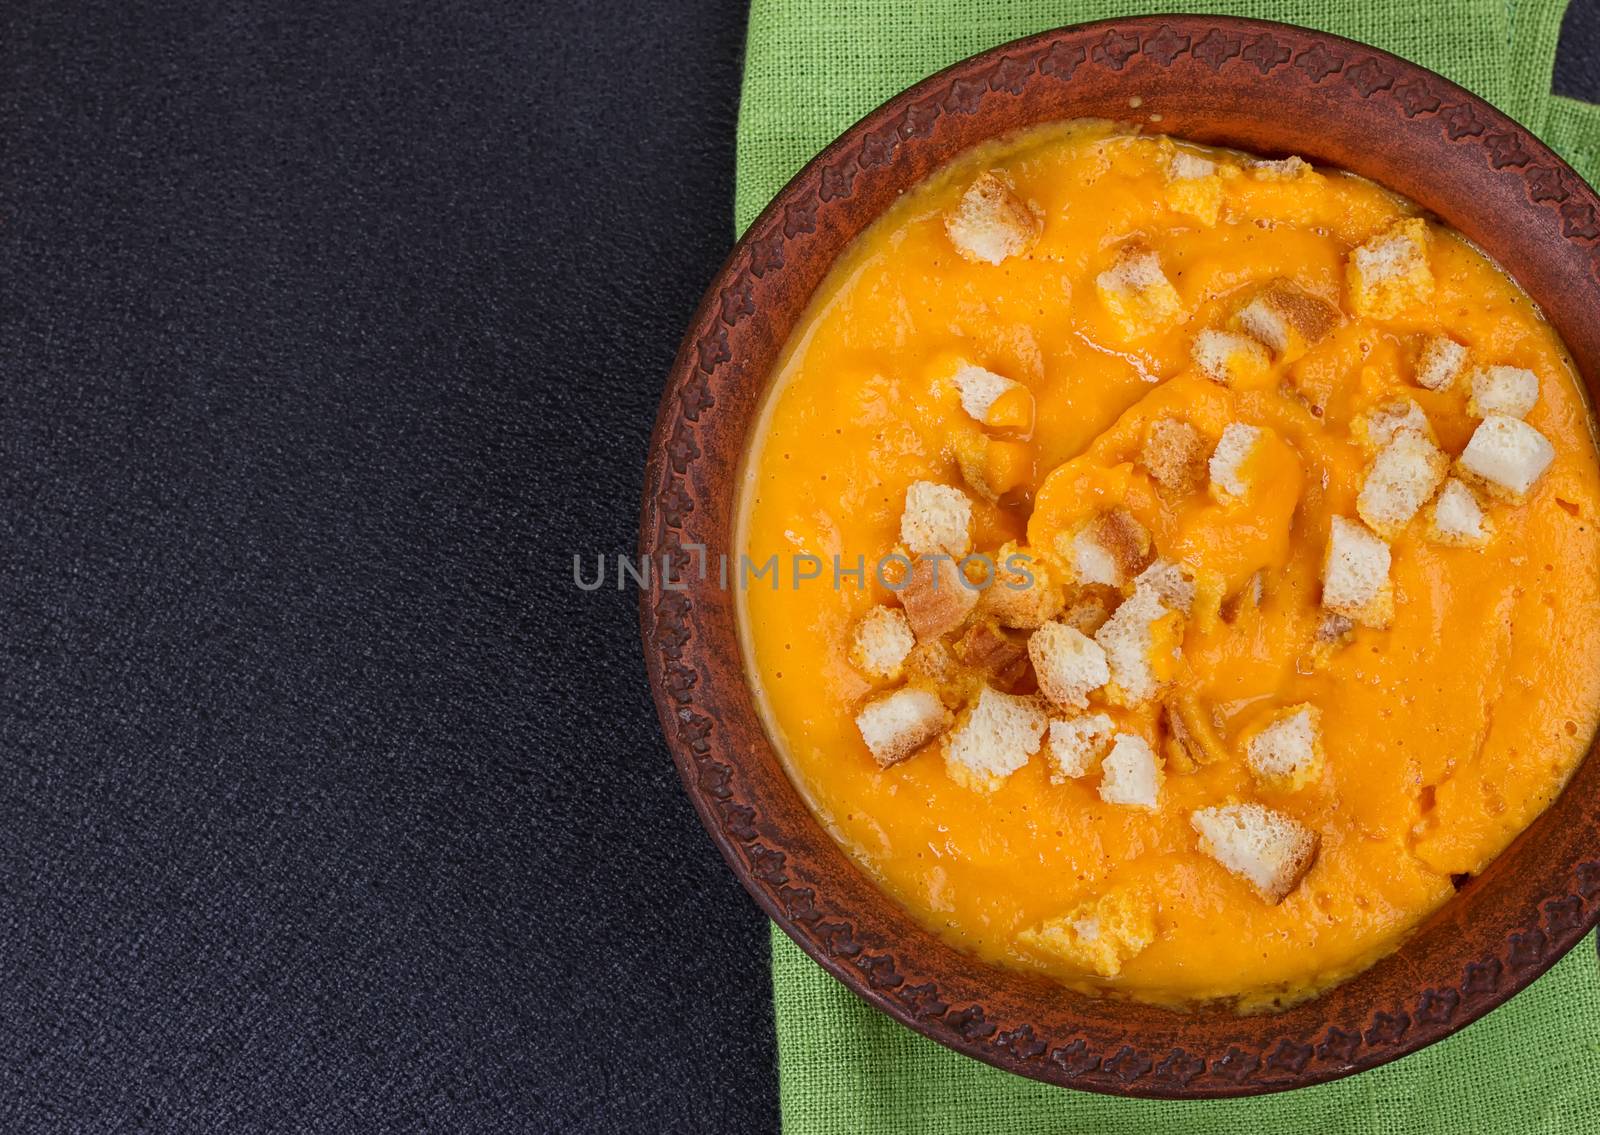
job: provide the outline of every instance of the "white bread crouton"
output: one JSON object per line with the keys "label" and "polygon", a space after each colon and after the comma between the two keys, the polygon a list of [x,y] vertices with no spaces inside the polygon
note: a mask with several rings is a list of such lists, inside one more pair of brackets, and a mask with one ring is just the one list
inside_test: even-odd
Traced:
{"label": "white bread crouton", "polygon": [[1199,836],[1199,849],[1222,865],[1225,869],[1248,882],[1264,901],[1276,906],[1295,888],[1313,863],[1320,839],[1314,832],[1287,816],[1259,804],[1245,803],[1200,809],[1191,814],[1190,823]]}
{"label": "white bread crouton", "polygon": [[970,615],[978,603],[979,590],[967,581],[954,560],[942,554],[915,557],[911,574],[899,593],[900,601],[910,626],[919,641],[934,638],[955,629]]}
{"label": "white bread crouton", "polygon": [[1157,254],[1144,248],[1129,247],[1123,249],[1115,263],[1096,278],[1097,289],[1106,308],[1119,321],[1128,337],[1138,337],[1177,321],[1182,313],[1182,305],[1177,293],[1163,271]]}
{"label": "white bread crouton", "polygon": [[1255,160],[1249,167],[1252,178],[1259,181],[1281,181],[1298,179],[1313,171],[1311,165],[1296,155],[1279,160]]}
{"label": "white bread crouton", "polygon": [[976,702],[969,708],[945,739],[945,760],[947,772],[958,784],[976,791],[989,791],[996,788],[1038,751],[1048,720],[1037,699],[1006,694],[985,685]]}
{"label": "white bread crouton", "polygon": [[1197,588],[1195,572],[1188,567],[1158,557],[1134,581],[1135,589],[1152,591],[1167,609],[1188,615],[1192,608]]}
{"label": "white bread crouton", "polygon": [[1482,418],[1492,413],[1523,419],[1537,405],[1540,389],[1538,377],[1531,370],[1508,366],[1492,366],[1475,370],[1471,376],[1469,401],[1467,407],[1469,415]]}
{"label": "white bread crouton", "polygon": [[1389,546],[1359,523],[1336,515],[1331,521],[1330,536],[1324,563],[1322,604],[1324,608],[1366,626],[1381,629],[1387,626],[1393,614],[1393,595],[1389,576],[1391,557]]}
{"label": "white bread crouton", "polygon": [[1434,436],[1431,424],[1417,403],[1410,398],[1402,397],[1367,410],[1352,422],[1352,436],[1367,452],[1375,452],[1387,445],[1401,432],[1411,431],[1430,439]]}
{"label": "white bread crouton", "polygon": [[1122,603],[1094,636],[1105,651],[1112,679],[1107,695],[1118,704],[1137,704],[1154,696],[1171,676],[1181,635],[1182,616],[1168,609],[1153,590],[1140,589]]}
{"label": "white bread crouton", "polygon": [[1079,631],[1062,623],[1048,621],[1033,632],[1028,641],[1028,653],[1033,665],[1040,692],[1062,709],[1081,709],[1086,707],[1088,694],[1103,687],[1111,678],[1104,650],[1099,644]]}
{"label": "white bread crouton", "polygon": [[980,593],[979,610],[992,617],[1003,626],[1020,629],[1032,629],[1055,617],[1063,606],[1063,594],[1055,573],[1045,559],[1012,542],[1008,542],[995,553],[992,582]]}
{"label": "white bread crouton", "polygon": [[1055,770],[1050,778],[1058,784],[1068,778],[1075,779],[1087,776],[1109,747],[1115,732],[1115,724],[1109,716],[1102,712],[1064,719],[1051,720],[1049,727],[1047,752]]}
{"label": "white bread crouton", "polygon": [[1397,222],[1385,231],[1352,250],[1348,261],[1347,276],[1351,309],[1359,315],[1382,319],[1392,318],[1411,305],[1427,301],[1433,295],[1434,281],[1429,259],[1430,229],[1422,218],[1407,218]]}
{"label": "white bread crouton", "polygon": [[1483,487],[1492,494],[1515,502],[1522,500],[1552,462],[1555,455],[1554,447],[1540,432],[1519,419],[1502,414],[1489,414],[1477,427],[1457,463],[1458,472],[1465,480]]}
{"label": "white bread crouton", "polygon": [[1026,254],[1035,245],[1043,230],[1043,220],[1017,193],[1004,177],[991,171],[980,174],[965,192],[958,205],[946,214],[944,223],[948,237],[964,259],[997,265],[1009,257]]}
{"label": "white bread crouton", "polygon": [[1428,340],[1420,353],[1416,370],[1416,381],[1419,386],[1436,391],[1442,391],[1453,385],[1463,368],[1468,355],[1467,347],[1443,335],[1435,335]]}
{"label": "white bread crouton", "polygon": [[850,663],[866,677],[881,681],[891,681],[900,678],[905,659],[915,645],[916,640],[908,619],[902,610],[878,605],[857,621],[852,633],[849,654]]}
{"label": "white bread crouton", "polygon": [[1182,493],[1196,490],[1203,482],[1205,474],[1204,441],[1192,425],[1180,419],[1165,418],[1152,422],[1141,450],[1139,462],[1158,486],[1171,492]]}
{"label": "white bread crouton", "polygon": [[1146,893],[1119,889],[1106,892],[1095,899],[1081,904],[1063,916],[1017,933],[1018,944],[1038,953],[1061,958],[1086,971],[1111,979],[1120,973],[1126,962],[1149,946],[1155,939],[1155,904]]}
{"label": "white bread crouton", "polygon": [[1223,183],[1217,163],[1195,154],[1180,150],[1174,154],[1168,169],[1166,195],[1167,205],[1174,211],[1192,216],[1207,226],[1216,225],[1224,195]]}
{"label": "white bread crouton", "polygon": [[1100,798],[1108,803],[1154,810],[1159,806],[1160,791],[1164,780],[1161,760],[1143,738],[1133,734],[1117,733],[1109,753],[1102,762],[1102,780],[1099,790]]}
{"label": "white bread crouton", "polygon": [[1271,359],[1268,350],[1260,341],[1248,335],[1217,329],[1206,329],[1198,333],[1191,347],[1191,359],[1206,377],[1224,386],[1248,386],[1258,381],[1269,370]]}
{"label": "white bread crouton", "polygon": [[1120,587],[1150,562],[1153,552],[1149,532],[1125,509],[1114,509],[1099,516],[1078,530],[1070,542],[1070,559],[1075,581],[1082,584],[1101,584]]}
{"label": "white bread crouton", "polygon": [[1309,704],[1299,704],[1282,711],[1267,725],[1249,739],[1246,748],[1247,761],[1252,771],[1264,784],[1277,789],[1290,791],[1299,789],[1320,779],[1323,773],[1324,763],[1320,726],[1321,714],[1318,708]]}
{"label": "white bread crouton", "polygon": [[990,410],[999,398],[1011,391],[1020,388],[1021,384],[981,367],[967,364],[956,371],[952,379],[959,393],[962,409],[976,421],[987,424]]}
{"label": "white bread crouton", "polygon": [[1240,423],[1231,423],[1225,428],[1211,457],[1208,466],[1212,488],[1219,499],[1225,501],[1244,496],[1249,490],[1250,480],[1245,474],[1245,466],[1264,435],[1260,428]]}
{"label": "white bread crouton", "polygon": [[1474,493],[1461,481],[1453,477],[1447,480],[1431,510],[1428,534],[1433,541],[1449,546],[1466,547],[1481,547],[1486,544],[1492,533],[1492,527]]}
{"label": "white bread crouton", "polygon": [[1387,539],[1394,539],[1432,497],[1444,480],[1449,466],[1448,458],[1424,435],[1408,430],[1396,434],[1377,454],[1368,470],[1357,500],[1357,511],[1362,520],[1377,534]]}
{"label": "white bread crouton", "polygon": [[970,549],[971,499],[957,488],[929,481],[916,481],[908,487],[901,522],[901,540],[912,553],[920,555],[939,553],[962,556]]}
{"label": "white bread crouton", "polygon": [[857,715],[856,724],[871,754],[880,767],[887,768],[908,758],[948,728],[951,723],[951,715],[939,698],[931,691],[915,687],[904,687],[873,699]]}
{"label": "white bread crouton", "polygon": [[1327,301],[1306,291],[1289,279],[1277,279],[1268,284],[1235,317],[1240,328],[1267,346],[1281,362],[1289,362],[1303,354],[1329,335],[1343,319],[1339,309]]}

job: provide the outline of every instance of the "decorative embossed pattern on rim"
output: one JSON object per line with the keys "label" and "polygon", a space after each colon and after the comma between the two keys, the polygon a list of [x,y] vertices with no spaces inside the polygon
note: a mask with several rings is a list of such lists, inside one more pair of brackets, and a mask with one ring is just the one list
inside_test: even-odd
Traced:
{"label": "decorative embossed pattern on rim", "polygon": [[739,242],[697,312],[670,375],[650,445],[639,549],[674,566],[642,595],[640,616],[648,673],[667,739],[687,790],[718,847],[755,900],[810,956],[857,994],[913,1029],[964,1054],[1041,1081],[1120,1095],[1196,1098],[1257,1094],[1323,1082],[1379,1065],[1442,1038],[1494,1008],[1537,977],[1600,919],[1600,762],[1590,753],[1561,797],[1483,874],[1434,915],[1398,951],[1339,987],[1278,1014],[1243,1017],[1221,1008],[1187,1012],[1076,994],[1038,977],[985,965],[937,939],[866,879],[813,819],[767,739],[742,668],[733,595],[697,573],[701,552],[730,550],[741,460],[769,374],[792,327],[839,252],[905,189],[972,144],[1019,127],[1072,117],[1117,118],[1188,138],[1270,154],[1292,152],[1359,172],[1422,203],[1496,256],[1540,304],[1569,347],[1593,399],[1600,355],[1600,199],[1567,165],[1506,116],[1440,76],[1365,45],[1289,25],[1213,17],[1152,17],[1081,25],[1020,40],[966,60],[898,95],[844,133],[783,190]]}

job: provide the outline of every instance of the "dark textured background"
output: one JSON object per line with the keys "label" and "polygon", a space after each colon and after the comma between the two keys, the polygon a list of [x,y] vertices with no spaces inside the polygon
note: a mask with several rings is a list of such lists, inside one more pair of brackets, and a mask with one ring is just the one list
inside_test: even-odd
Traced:
{"label": "dark textured background", "polygon": [[[646,435],[679,332],[730,243],[732,145],[744,3],[419,2],[107,4],[14,0],[0,7],[0,1131],[765,1131],[776,1121],[765,926],[718,860],[677,786],[644,689],[632,593],[579,594],[570,584],[570,554],[631,549]],[[1561,88],[1600,99],[1600,4],[1578,0],[1561,59]]]}

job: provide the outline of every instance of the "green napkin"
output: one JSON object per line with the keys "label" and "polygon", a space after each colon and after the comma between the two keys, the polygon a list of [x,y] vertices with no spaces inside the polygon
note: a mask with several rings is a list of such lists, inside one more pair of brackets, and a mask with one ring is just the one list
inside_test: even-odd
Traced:
{"label": "green napkin", "polygon": [[[1600,964],[1587,941],[1515,1000],[1445,1042],[1369,1073],[1332,1084],[1250,1100],[1197,1103],[1120,1100],[1040,1085],[953,1054],[871,1010],[831,980],[774,927],[772,949],[782,1117],[788,1135],[911,1133],[1005,1135],[1080,1132],[1313,1132],[1323,1133],[1600,1132]],[[1317,27],[1382,47],[1443,73],[1496,104],[1545,139],[1592,182],[1600,180],[1600,108],[1550,94],[1555,46],[1566,0],[1129,0],[753,0],[737,142],[736,222],[741,232],[803,163],[856,119],[901,89],[969,54],[1036,31],[1106,17],[1178,10],[1251,16]]]}

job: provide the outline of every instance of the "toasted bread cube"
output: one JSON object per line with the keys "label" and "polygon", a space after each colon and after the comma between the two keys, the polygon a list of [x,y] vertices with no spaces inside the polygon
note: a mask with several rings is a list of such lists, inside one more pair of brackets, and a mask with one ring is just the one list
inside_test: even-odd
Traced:
{"label": "toasted bread cube", "polygon": [[1247,495],[1251,480],[1247,475],[1246,465],[1262,438],[1264,433],[1257,427],[1239,423],[1232,423],[1226,427],[1209,461],[1208,466],[1213,493],[1221,500],[1226,501]]}
{"label": "toasted bread cube", "polygon": [[1104,893],[1096,899],[1081,904],[1063,916],[1018,933],[1017,941],[1027,949],[1063,959],[1084,970],[1108,978],[1117,976],[1127,961],[1147,948],[1155,940],[1154,902],[1144,893],[1119,889]]}
{"label": "toasted bread cube", "polygon": [[1103,713],[1094,713],[1066,719],[1055,719],[1050,722],[1048,737],[1048,755],[1055,768],[1050,779],[1057,783],[1086,776],[1109,748],[1115,732],[1115,724],[1109,716]]}
{"label": "toasted bread cube", "polygon": [[1518,418],[1490,413],[1477,427],[1457,463],[1458,473],[1467,481],[1480,485],[1493,495],[1516,502],[1524,498],[1555,458],[1554,447],[1541,433]]}
{"label": "toasted bread cube", "polygon": [[1227,751],[1212,725],[1206,721],[1192,693],[1178,692],[1168,698],[1161,707],[1161,723],[1166,735],[1163,750],[1168,768],[1180,774],[1187,774],[1226,758]]}
{"label": "toasted bread cube", "polygon": [[1168,609],[1153,590],[1139,589],[1123,603],[1094,636],[1105,651],[1112,682],[1107,694],[1117,703],[1132,705],[1144,701],[1155,695],[1172,676],[1181,633],[1182,615]]}
{"label": "toasted bread cube", "polygon": [[1475,495],[1469,487],[1461,481],[1452,477],[1447,480],[1431,511],[1428,533],[1430,539],[1444,545],[1460,547],[1483,547],[1492,534],[1492,527]]}
{"label": "toasted bread cube", "polygon": [[1081,584],[1100,584],[1120,587],[1148,564],[1154,556],[1149,532],[1125,509],[1113,509],[1088,523],[1075,534],[1070,543],[1070,559],[1075,581]]}
{"label": "toasted bread cube", "polygon": [[1430,230],[1422,218],[1409,218],[1397,222],[1388,229],[1351,251],[1347,276],[1351,309],[1359,315],[1382,319],[1392,318],[1411,305],[1428,301],[1432,296],[1435,284],[1429,260]]}
{"label": "toasted bread cube", "polygon": [[1032,629],[1055,617],[1062,610],[1063,600],[1062,589],[1047,561],[1014,543],[1007,543],[995,554],[993,579],[981,594],[979,608],[1004,626],[1019,629]]}
{"label": "toasted bread cube", "polygon": [[1139,337],[1177,321],[1182,315],[1181,300],[1163,271],[1157,254],[1146,249],[1131,247],[1122,250],[1113,266],[1099,275],[1095,282],[1105,308],[1120,322],[1127,336]]}
{"label": "toasted bread cube", "polygon": [[1309,704],[1300,704],[1281,711],[1268,725],[1251,737],[1246,746],[1247,761],[1254,775],[1269,787],[1286,791],[1298,790],[1320,779],[1323,773],[1324,761],[1320,727],[1321,716],[1319,708]]}
{"label": "toasted bread cube", "polygon": [[1255,160],[1249,167],[1252,178],[1259,181],[1275,181],[1296,180],[1312,172],[1312,166],[1296,155],[1279,160]]}
{"label": "toasted bread cube", "polygon": [[1238,327],[1265,345],[1281,363],[1293,361],[1327,337],[1341,322],[1342,317],[1337,307],[1286,279],[1279,279],[1271,282],[1237,313]]}
{"label": "toasted bread cube", "polygon": [[1205,476],[1204,441],[1192,425],[1180,419],[1164,418],[1152,423],[1141,450],[1140,463],[1159,486],[1173,493],[1191,492],[1201,486]]}
{"label": "toasted bread cube", "polygon": [[1502,414],[1515,418],[1525,418],[1537,403],[1540,390],[1538,377],[1531,370],[1508,366],[1491,366],[1473,371],[1467,411],[1473,417],[1485,417],[1490,414]]}
{"label": "toasted bread cube", "polygon": [[952,716],[935,693],[918,687],[904,687],[873,699],[857,715],[856,724],[872,756],[881,768],[888,768],[906,759],[949,728]]}
{"label": "toasted bread cube", "polygon": [[1191,825],[1199,836],[1200,850],[1235,875],[1247,881],[1264,901],[1277,906],[1299,883],[1315,860],[1319,841],[1317,834],[1288,816],[1253,802],[1201,809],[1191,813]]}
{"label": "toasted bread cube", "polygon": [[1014,685],[1026,671],[1028,654],[1026,642],[1020,635],[1009,633],[989,620],[979,620],[968,627],[956,642],[954,648],[955,653],[969,670],[980,674],[1002,686]]}
{"label": "toasted bread cube", "polygon": [[901,676],[905,659],[915,645],[916,639],[903,610],[877,605],[857,622],[852,632],[849,656],[852,665],[866,677],[881,681],[895,681]]}
{"label": "toasted bread cube", "polygon": [[1336,515],[1331,521],[1330,536],[1323,571],[1323,608],[1377,630],[1386,628],[1393,614],[1393,594],[1389,577],[1391,558],[1389,546],[1358,522]]}
{"label": "toasted bread cube", "polygon": [[1038,751],[1047,723],[1047,718],[1037,699],[1006,694],[985,685],[977,699],[946,738],[945,759],[947,773],[959,784],[975,791],[992,791]]}
{"label": "toasted bread cube", "polygon": [[1198,155],[1180,150],[1175,153],[1169,166],[1166,193],[1167,204],[1173,211],[1194,217],[1206,226],[1216,225],[1224,195],[1223,181],[1216,163]]}
{"label": "toasted bread cube", "polygon": [[902,606],[911,628],[919,641],[940,636],[959,627],[973,611],[979,600],[979,589],[967,581],[954,560],[942,554],[919,556],[914,560],[910,577],[899,593]]}
{"label": "toasted bread cube", "polygon": [[1431,439],[1433,435],[1431,423],[1417,403],[1410,398],[1402,397],[1373,408],[1358,416],[1352,424],[1352,433],[1356,441],[1369,452],[1375,452],[1390,444],[1399,433],[1410,431]]}
{"label": "toasted bread cube", "polygon": [[1160,791],[1164,780],[1161,759],[1141,736],[1119,732],[1115,736],[1111,749],[1102,762],[1102,780],[1098,794],[1107,803],[1153,810],[1159,806]]}
{"label": "toasted bread cube", "polygon": [[984,368],[967,364],[958,369],[953,376],[953,382],[959,394],[963,410],[972,418],[982,424],[990,425],[989,416],[996,404],[1004,396],[1014,391],[1027,391],[1023,385]]}
{"label": "toasted bread cube", "polygon": [[1224,386],[1243,387],[1258,385],[1270,368],[1271,358],[1266,345],[1251,336],[1225,330],[1207,329],[1198,333],[1191,347],[1191,359],[1206,377]]}
{"label": "toasted bread cube", "polygon": [[1062,709],[1081,709],[1086,707],[1088,694],[1103,687],[1111,678],[1104,650],[1099,644],[1079,631],[1062,623],[1048,622],[1036,629],[1028,640],[1028,653],[1033,665],[1040,692]]}
{"label": "toasted bread cube", "polygon": [[1419,357],[1416,370],[1416,381],[1419,386],[1436,391],[1446,390],[1452,386],[1462,371],[1468,355],[1467,347],[1443,335],[1434,335],[1425,344]]}
{"label": "toasted bread cube", "polygon": [[1059,621],[1093,637],[1109,619],[1122,600],[1120,591],[1109,587],[1095,586],[1073,589],[1067,598]]}
{"label": "toasted bread cube", "polygon": [[1191,611],[1197,591],[1196,574],[1190,567],[1159,558],[1151,563],[1134,581],[1135,589],[1152,591],[1165,608],[1188,615]]}
{"label": "toasted bread cube", "polygon": [[1026,254],[1037,242],[1043,230],[1043,218],[1019,196],[1007,179],[992,170],[979,175],[963,195],[958,205],[945,215],[945,226],[948,237],[964,259],[997,265],[1009,257]]}
{"label": "toasted bread cube", "polygon": [[1450,461],[1428,438],[1417,432],[1407,430],[1399,433],[1378,452],[1369,469],[1357,499],[1357,512],[1368,527],[1386,539],[1394,539],[1436,492],[1446,477]]}
{"label": "toasted bread cube", "polygon": [[908,486],[901,523],[901,540],[911,552],[920,555],[940,553],[962,556],[970,549],[971,499],[957,488],[933,482],[917,481]]}
{"label": "toasted bread cube", "polygon": [[970,676],[945,642],[937,637],[918,642],[905,659],[903,670],[907,683],[935,690],[949,696],[945,699],[953,704],[960,699],[960,695]]}

